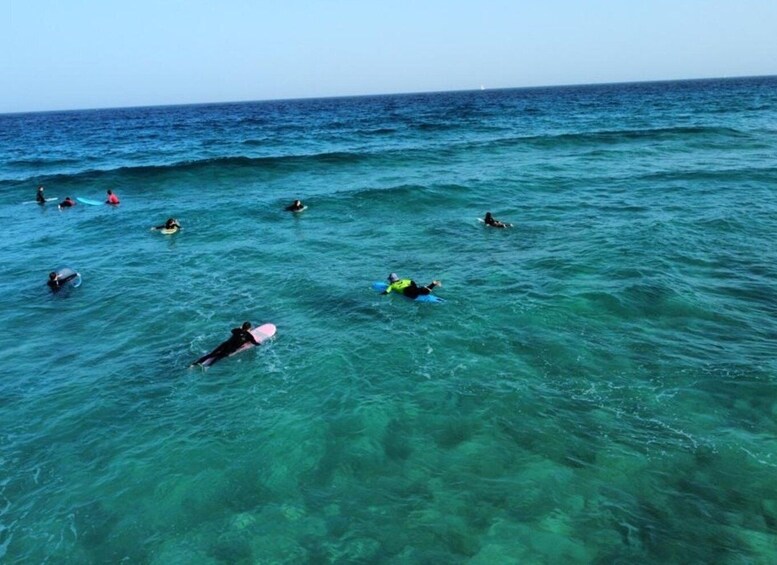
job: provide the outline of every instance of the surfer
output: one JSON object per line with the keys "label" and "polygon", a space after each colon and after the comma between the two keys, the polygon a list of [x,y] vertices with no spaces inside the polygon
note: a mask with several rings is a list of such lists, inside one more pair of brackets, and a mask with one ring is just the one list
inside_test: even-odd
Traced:
{"label": "surfer", "polygon": [[40,185],[37,189],[36,198],[36,202],[39,204],[43,205],[46,203],[46,199],[44,193],[44,187]]}
{"label": "surfer", "polygon": [[108,191],[107,189],[107,198],[106,203],[112,205],[116,205],[120,204],[120,201],[118,197],[109,189]]}
{"label": "surfer", "polygon": [[297,199],[293,201],[293,203],[285,208],[286,211],[295,212],[302,211],[305,207],[301,201]]}
{"label": "surfer", "polygon": [[388,294],[393,291],[400,292],[405,296],[414,299],[422,295],[429,295],[434,287],[441,286],[441,282],[436,280],[425,286],[418,286],[416,282],[410,279],[400,279],[395,273],[391,273],[388,277],[389,286],[381,294]]}
{"label": "surfer", "polygon": [[53,293],[55,293],[61,290],[62,286],[68,282],[76,278],[78,274],[74,272],[64,277],[60,277],[59,273],[55,272],[51,272],[49,275],[49,279],[46,284],[49,286]]}
{"label": "surfer", "polygon": [[240,328],[232,328],[230,338],[222,343],[212,351],[195,361],[192,365],[201,365],[208,360],[212,360],[210,365],[234,353],[247,342],[252,342],[255,346],[260,344],[249,331],[251,328],[251,322],[245,321]]}
{"label": "surfer", "polygon": [[512,225],[499,221],[494,218],[490,212],[485,213],[484,223],[488,226],[499,228],[506,228]]}
{"label": "surfer", "polygon": [[75,205],[75,203],[69,196],[67,197],[66,197],[64,201],[59,204],[58,206],[60,209],[65,208],[71,207]]}
{"label": "surfer", "polygon": [[152,230],[156,230],[169,229],[167,230],[176,229],[180,229],[181,227],[176,218],[169,218],[165,223],[165,224],[153,227]]}

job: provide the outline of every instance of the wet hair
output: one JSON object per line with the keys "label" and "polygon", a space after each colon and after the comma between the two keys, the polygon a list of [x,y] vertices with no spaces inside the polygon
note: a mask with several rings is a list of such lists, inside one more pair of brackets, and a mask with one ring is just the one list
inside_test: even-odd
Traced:
{"label": "wet hair", "polygon": [[107,195],[108,193],[109,195],[113,193],[112,192],[109,188],[107,191]]}
{"label": "wet hair", "polygon": [[491,212],[486,212],[485,217],[488,218],[492,217]]}
{"label": "wet hair", "polygon": [[53,280],[57,278],[57,276],[58,276],[56,272],[50,272],[49,277],[49,279]]}
{"label": "wet hair", "polygon": [[244,330],[249,330],[251,327],[251,323],[248,321],[247,321],[243,323],[241,327]]}

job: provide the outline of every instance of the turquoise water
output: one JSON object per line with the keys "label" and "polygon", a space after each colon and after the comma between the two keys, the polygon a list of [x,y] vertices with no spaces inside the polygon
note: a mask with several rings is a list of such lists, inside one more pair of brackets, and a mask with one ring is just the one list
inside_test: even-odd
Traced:
{"label": "turquoise water", "polygon": [[[768,563],[777,551],[777,373],[773,350],[777,329],[777,249],[777,78],[764,78],[13,115],[0,116],[0,220],[4,228],[0,290],[4,376],[0,388],[0,561],[10,563]],[[244,320],[278,325],[275,341],[202,370],[187,368]],[[418,304],[369,289],[393,271],[423,283],[440,278],[443,305]],[[49,196],[101,199],[109,187],[123,200],[120,208],[78,206],[66,211],[29,204],[39,183]],[[70,265],[83,275],[82,287],[51,297],[44,283],[50,269]],[[185,229],[170,237],[148,229],[176,216]],[[516,227],[493,231],[477,221],[487,211]],[[296,218],[281,210],[296,197],[310,207]]]}

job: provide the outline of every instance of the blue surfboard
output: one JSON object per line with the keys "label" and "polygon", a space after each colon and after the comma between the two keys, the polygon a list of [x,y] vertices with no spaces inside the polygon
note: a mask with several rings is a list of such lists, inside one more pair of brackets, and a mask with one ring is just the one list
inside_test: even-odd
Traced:
{"label": "blue surfboard", "polygon": [[105,203],[103,202],[89,199],[80,197],[76,197],[76,200],[81,203],[86,205],[99,206],[103,205]]}
{"label": "blue surfboard", "polygon": [[[429,294],[427,295],[421,295],[413,299],[405,297],[416,302],[435,303],[441,303],[445,300],[433,294]],[[378,292],[384,292],[388,288],[388,284],[383,282],[375,282],[371,284],[372,289]]]}

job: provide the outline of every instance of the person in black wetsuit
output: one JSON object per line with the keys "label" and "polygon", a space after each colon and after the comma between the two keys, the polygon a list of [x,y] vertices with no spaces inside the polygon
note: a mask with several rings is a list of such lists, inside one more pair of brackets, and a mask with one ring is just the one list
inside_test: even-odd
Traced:
{"label": "person in black wetsuit", "polygon": [[511,226],[513,224],[508,224],[495,219],[490,212],[487,212],[484,219],[484,223],[488,226],[499,228],[506,228]]}
{"label": "person in black wetsuit", "polygon": [[36,199],[37,203],[42,205],[46,203],[46,199],[44,193],[44,188],[43,186],[39,186],[37,190]]}
{"label": "person in black wetsuit", "polygon": [[213,359],[209,364],[213,364],[222,359],[230,355],[246,343],[250,342],[256,345],[260,344],[250,332],[251,322],[244,322],[241,327],[232,329],[230,338],[222,343],[212,351],[195,361],[192,365],[201,365],[207,361]]}
{"label": "person in black wetsuit", "polygon": [[76,273],[72,273],[64,277],[60,277],[57,272],[51,272],[49,275],[49,279],[46,284],[49,286],[53,293],[59,292],[64,285],[71,280],[76,278],[79,275]]}
{"label": "person in black wetsuit", "polygon": [[286,211],[295,212],[301,211],[301,210],[305,208],[305,207],[301,201],[302,200],[294,200],[294,202],[290,205],[285,208]]}
{"label": "person in black wetsuit", "polygon": [[180,229],[181,227],[176,218],[169,218],[165,223],[165,224],[153,227],[152,230],[173,229]]}

